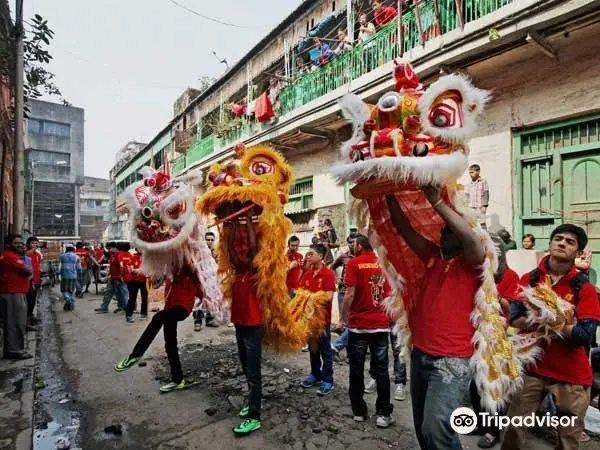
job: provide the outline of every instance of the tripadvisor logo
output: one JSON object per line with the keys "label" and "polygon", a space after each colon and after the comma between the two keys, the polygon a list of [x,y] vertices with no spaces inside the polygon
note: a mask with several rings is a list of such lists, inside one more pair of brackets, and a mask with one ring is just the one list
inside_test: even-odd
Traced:
{"label": "tripadvisor logo", "polygon": [[574,427],[578,420],[577,416],[552,416],[548,413],[543,416],[539,416],[534,413],[524,416],[517,416],[511,417],[485,412],[481,412],[478,416],[472,409],[465,407],[455,409],[452,414],[450,420],[450,424],[453,430],[460,434],[469,434],[477,427],[478,421],[481,427],[493,427],[501,430],[506,428],[511,425],[514,427],[551,427],[555,428],[559,426],[564,427]]}

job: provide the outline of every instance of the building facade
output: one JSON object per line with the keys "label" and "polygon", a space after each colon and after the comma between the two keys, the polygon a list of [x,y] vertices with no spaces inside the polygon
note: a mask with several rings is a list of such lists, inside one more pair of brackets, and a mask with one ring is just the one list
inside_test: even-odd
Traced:
{"label": "building facade", "polygon": [[[13,195],[12,180],[13,159],[14,151],[13,141],[14,131],[11,125],[11,108],[12,102],[11,81],[8,76],[0,76],[0,246],[4,244],[3,240],[10,230],[12,223]],[[10,55],[9,48],[10,39],[13,28],[8,1],[0,0],[0,55]],[[0,61],[4,66],[0,68],[0,73],[10,73],[8,58]]]}
{"label": "building facade", "polygon": [[[519,243],[522,235],[532,232],[537,238],[537,248],[546,249],[551,229],[559,223],[573,222],[587,229],[596,271],[600,271],[600,92],[600,60],[590,56],[597,54],[600,11],[596,0],[561,0],[550,2],[539,0],[429,0],[383,3],[396,8],[398,15],[387,23],[376,23],[370,1],[342,2],[329,0],[303,2],[223,76],[191,101],[170,123],[172,128],[171,169],[176,175],[205,169],[232,156],[235,144],[242,142],[248,146],[267,143],[281,151],[294,169],[296,180],[285,209],[304,245],[310,241],[315,228],[326,218],[331,218],[341,239],[353,225],[346,211],[352,200],[347,186],[338,186],[329,174],[329,166],[339,158],[339,146],[350,134],[349,124],[342,118],[338,100],[350,91],[373,105],[382,93],[392,89],[394,60],[410,61],[425,87],[449,72],[470,75],[475,85],[493,92],[471,144],[470,163],[478,163],[492,190],[487,220],[489,229],[506,228]],[[312,37],[320,37],[334,49],[337,30],[345,30],[353,47],[323,61]],[[360,41],[358,19],[364,12],[367,21],[376,25],[376,34]],[[274,115],[266,118],[257,108],[267,96]],[[463,183],[471,182],[466,174]]]}
{"label": "building facade", "polygon": [[103,235],[109,223],[109,180],[100,178],[88,177],[84,177],[84,183],[80,190],[80,236],[83,241],[92,242],[98,242],[103,239]]}
{"label": "building facade", "polygon": [[26,153],[26,202],[25,227],[33,234],[45,237],[79,237],[79,224],[80,188],[84,183],[84,109],[38,100],[29,100],[30,111],[26,123],[25,145]]}

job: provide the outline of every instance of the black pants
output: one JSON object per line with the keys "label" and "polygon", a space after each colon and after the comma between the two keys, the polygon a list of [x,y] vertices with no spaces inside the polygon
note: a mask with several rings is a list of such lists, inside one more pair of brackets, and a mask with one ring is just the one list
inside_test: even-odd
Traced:
{"label": "black pants", "polygon": [[[481,398],[478,392],[477,387],[473,380],[470,385],[470,397],[473,408],[473,410],[476,414],[478,419],[478,427],[484,434],[487,433],[496,438],[499,438],[500,434],[500,428],[492,426],[484,426],[482,420],[479,420],[483,411],[481,407]],[[505,411],[499,411],[498,414],[501,415],[505,415]]]}
{"label": "black pants", "polygon": [[137,295],[139,290],[141,297],[141,306],[140,315],[147,315],[148,301],[148,292],[147,287],[145,281],[129,281],[127,285],[129,293],[129,299],[127,304],[126,315],[128,316],[132,316],[135,310],[137,301]]}
{"label": "black pants", "polygon": [[389,337],[389,332],[367,333],[359,333],[349,332],[347,352],[349,359],[349,394],[354,416],[367,416],[367,406],[364,400],[364,369],[367,347],[371,350],[371,370],[377,385],[377,398],[375,406],[377,415],[389,416],[393,410],[393,406],[390,401],[389,357],[388,359]]}
{"label": "black pants", "polygon": [[32,319],[35,307],[40,286],[39,284],[35,284],[31,283],[30,288],[26,296],[27,304],[27,317]]}
{"label": "black pants", "polygon": [[194,311],[193,315],[195,324],[200,323],[201,325],[205,316],[206,318],[206,322],[207,324],[212,321],[214,320],[214,318],[210,313],[210,312],[202,310],[203,309],[197,309],[199,310]]}
{"label": "black pants", "polygon": [[170,364],[172,381],[178,384],[183,380],[183,375],[178,352],[177,337],[177,323],[186,319],[190,315],[182,306],[176,306],[167,310],[163,310],[156,313],[142,334],[129,357],[139,358],[144,354],[151,344],[162,326],[164,332],[165,348],[168,358]]}
{"label": "black pants", "polygon": [[261,325],[253,326],[246,326],[236,325],[236,338],[241,365],[247,380],[249,389],[248,400],[249,413],[247,418],[260,420],[261,400],[262,392],[261,369],[262,343],[265,328]]}

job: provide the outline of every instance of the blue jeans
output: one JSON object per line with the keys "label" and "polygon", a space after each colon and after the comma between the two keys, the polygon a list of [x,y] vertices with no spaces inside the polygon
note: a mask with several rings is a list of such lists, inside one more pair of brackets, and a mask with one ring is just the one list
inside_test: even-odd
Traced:
{"label": "blue jeans", "polygon": [[83,294],[84,282],[85,273],[82,269],[77,271],[76,286],[76,290],[75,295],[80,296]]}
{"label": "blue jeans", "polygon": [[319,337],[318,348],[314,348],[309,344],[311,369],[311,374],[318,380],[329,383],[333,383],[333,351],[331,347],[331,337],[330,326],[325,326],[325,334]]}
{"label": "blue jeans", "polygon": [[63,277],[61,280],[61,290],[65,303],[74,306],[75,300],[73,296],[76,288],[77,280],[75,279],[67,279]]}
{"label": "blue jeans", "polygon": [[[398,384],[406,385],[407,381],[407,377],[406,366],[404,362],[400,358],[400,353],[402,348],[398,346],[398,336],[394,333],[390,332],[390,344],[392,347],[393,356],[394,360],[394,381],[395,385],[400,385]],[[369,371],[371,378],[375,379],[373,366],[375,365],[371,362],[370,370]]]}
{"label": "blue jeans", "polygon": [[252,326],[247,326],[235,325],[236,338],[241,366],[246,377],[249,390],[248,397],[248,405],[249,409],[248,418],[260,420],[261,401],[262,391],[261,368],[262,344],[264,333],[264,328],[262,325]]}
{"label": "blue jeans", "polygon": [[338,337],[333,345],[333,347],[338,352],[347,347],[348,343],[348,336],[349,332],[347,327],[344,327],[342,334]]}
{"label": "blue jeans", "polygon": [[124,310],[127,308],[128,298],[128,291],[126,283],[119,280],[110,280],[107,284],[102,303],[101,309],[106,311],[113,296],[118,294],[119,302],[119,307]]}
{"label": "blue jeans", "polygon": [[421,449],[428,450],[461,450],[462,448],[458,435],[451,427],[450,420],[452,412],[460,406],[464,397],[469,391],[471,376],[469,364],[469,358],[433,357],[415,348],[412,353],[411,360],[411,392],[414,426]]}
{"label": "blue jeans", "polygon": [[358,417],[367,415],[367,406],[364,400],[364,369],[367,347],[369,347],[371,354],[371,363],[377,386],[376,415],[389,416],[393,411],[393,406],[390,402],[390,389],[388,348],[389,344],[388,332],[368,333],[358,333],[350,332],[348,339],[348,352],[350,373],[349,392],[353,414]]}

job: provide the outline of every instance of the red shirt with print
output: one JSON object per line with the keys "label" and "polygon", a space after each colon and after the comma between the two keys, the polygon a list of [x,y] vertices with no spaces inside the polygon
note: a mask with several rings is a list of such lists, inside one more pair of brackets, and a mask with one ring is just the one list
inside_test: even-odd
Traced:
{"label": "red shirt with print", "polygon": [[231,293],[232,300],[231,309],[231,322],[236,325],[245,326],[254,326],[263,324],[262,313],[262,306],[257,296],[256,280],[254,274],[251,270],[240,270],[236,272]]}
{"label": "red shirt with print", "polygon": [[409,322],[413,336],[413,346],[433,357],[470,357],[473,353],[472,339],[475,331],[470,318],[474,305],[475,295],[481,284],[480,278],[480,270],[477,266],[466,261],[463,254],[447,259],[442,258],[440,248],[432,244],[429,249],[421,293],[409,315]]}
{"label": "red shirt with print", "polygon": [[111,253],[109,261],[109,275],[111,280],[118,280],[122,278],[122,269],[121,262],[119,257],[119,253]]}
{"label": "red shirt with print", "polygon": [[189,268],[185,268],[171,278],[167,278],[165,284],[165,310],[178,306],[183,307],[190,315],[194,306],[196,297],[202,298],[202,291],[199,281],[193,272]]}
{"label": "red shirt with print", "polygon": [[[575,346],[571,341],[554,338],[548,343],[544,344],[544,352],[542,357],[535,367],[528,369],[533,373],[543,377],[550,378],[570,384],[582,386],[592,386],[592,371],[589,359],[584,346]],[[600,306],[595,288],[591,283],[587,282],[581,288],[578,295],[578,303],[576,307],[576,316],[578,320],[589,319],[600,321]],[[545,281],[561,298],[573,304],[574,298],[571,286],[571,280],[578,272],[574,264],[569,272],[561,278],[553,285],[546,266],[546,260],[550,257],[544,257],[538,267],[541,271],[540,283]],[[528,273],[521,278],[521,286],[530,286],[530,274]]]}
{"label": "red shirt with print", "polygon": [[146,276],[142,273],[134,274],[133,271],[135,270],[139,270],[141,266],[142,262],[142,258],[140,254],[137,253],[130,255],[127,267],[127,270],[129,274],[129,281],[146,282]]}
{"label": "red shirt with print", "polygon": [[26,252],[27,256],[31,259],[32,264],[33,278],[33,285],[41,285],[41,263],[43,259],[42,254],[38,251],[33,249]]}
{"label": "red shirt with print", "polygon": [[296,261],[298,264],[298,266],[294,268],[287,271],[286,283],[288,291],[295,291],[299,286],[302,275],[303,263],[303,256],[298,252],[287,251],[287,258],[289,263]]}
{"label": "red shirt with print", "polygon": [[104,253],[102,249],[98,247],[94,251],[96,261],[100,264],[104,256]]}
{"label": "red shirt with print", "polygon": [[[321,291],[330,292],[332,293],[336,291],[336,277],[335,273],[324,265],[316,272],[312,267],[304,273],[300,282],[300,287],[314,293]],[[332,301],[330,300],[327,305],[326,326],[331,325]]]}
{"label": "red shirt with print", "polygon": [[374,16],[377,25],[384,25],[390,22],[397,17],[397,12],[395,8],[390,6],[386,6],[377,11]]}
{"label": "red shirt with print", "polygon": [[83,249],[77,249],[76,248],[75,253],[80,259],[80,261],[82,269],[86,269],[88,265],[88,259],[90,255],[90,251]]}
{"label": "red shirt with print", "polygon": [[30,283],[30,276],[22,275],[18,269],[27,269],[28,267],[19,255],[10,250],[5,250],[3,254],[0,255],[0,293],[7,294],[24,294],[28,292]]}
{"label": "red shirt with print", "polygon": [[374,252],[366,251],[349,260],[346,266],[345,282],[346,287],[355,287],[355,295],[349,311],[348,327],[352,329],[390,329],[391,317],[386,313],[382,303],[384,299],[388,297],[391,291],[389,283],[385,276]]}

